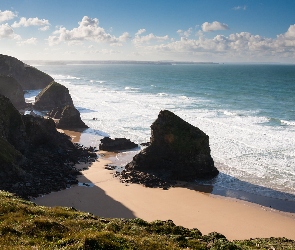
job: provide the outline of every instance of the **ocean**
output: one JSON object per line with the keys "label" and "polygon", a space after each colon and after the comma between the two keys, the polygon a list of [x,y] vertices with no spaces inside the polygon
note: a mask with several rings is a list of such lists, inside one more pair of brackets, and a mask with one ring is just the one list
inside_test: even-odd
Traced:
{"label": "ocean", "polygon": [[[295,209],[295,65],[267,65],[201,64],[187,65],[175,64],[67,64],[62,65],[38,65],[37,68],[51,75],[55,80],[68,88],[73,99],[75,105],[80,112],[83,121],[91,128],[85,132],[98,136],[123,137],[128,138],[137,143],[149,142],[151,132],[150,127],[160,111],[166,109],[170,110],[188,122],[204,131],[209,137],[212,157],[220,173],[214,180],[198,182],[203,185],[212,186],[212,193],[221,194],[240,198],[245,200],[274,199],[286,202]],[[98,145],[99,141],[93,143]]]}

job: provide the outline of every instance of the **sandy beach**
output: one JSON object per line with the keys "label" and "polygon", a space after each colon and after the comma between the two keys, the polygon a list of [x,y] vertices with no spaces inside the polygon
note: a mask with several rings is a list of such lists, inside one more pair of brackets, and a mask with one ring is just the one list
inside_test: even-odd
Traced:
{"label": "sandy beach", "polygon": [[[78,177],[79,184],[68,189],[46,195],[33,200],[37,205],[52,206],[61,206],[74,207],[79,210],[91,213],[100,217],[121,218],[134,218],[138,217],[148,221],[159,220],[173,220],[175,224],[190,228],[198,228],[204,235],[214,231],[224,234],[230,240],[269,237],[284,237],[295,240],[295,213],[286,213],[274,210],[258,205],[230,198],[226,198],[219,196],[197,191],[191,186],[171,188],[167,190],[156,188],[147,188],[137,184],[129,184],[121,183],[119,179],[113,176],[113,171],[105,169],[105,165],[111,163],[110,159],[116,155],[112,154],[107,154],[93,164]],[[82,164],[78,167],[82,168],[86,166]]]}

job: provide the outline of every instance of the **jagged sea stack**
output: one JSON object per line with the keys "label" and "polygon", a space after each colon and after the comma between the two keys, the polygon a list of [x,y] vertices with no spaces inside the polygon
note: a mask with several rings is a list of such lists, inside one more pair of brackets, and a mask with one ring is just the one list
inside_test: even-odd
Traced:
{"label": "jagged sea stack", "polygon": [[53,109],[54,108],[59,108],[63,109],[64,107],[69,105],[73,107],[73,102],[68,89],[64,86],[58,83],[53,81],[36,96],[35,101],[35,108],[41,110],[46,110],[48,111]]}
{"label": "jagged sea stack", "polygon": [[126,167],[126,172],[138,171],[151,173],[162,179],[167,180],[194,181],[199,178],[213,178],[220,172],[215,168],[213,160],[210,154],[209,138],[204,132],[185,121],[173,113],[167,110],[165,110],[160,112],[157,119],[151,126],[151,144],[134,157],[132,162],[129,163]]}
{"label": "jagged sea stack", "polygon": [[57,128],[67,129],[74,128],[88,128],[88,126],[81,120],[80,113],[74,106],[68,105],[63,110],[61,114],[61,117],[57,125]]}

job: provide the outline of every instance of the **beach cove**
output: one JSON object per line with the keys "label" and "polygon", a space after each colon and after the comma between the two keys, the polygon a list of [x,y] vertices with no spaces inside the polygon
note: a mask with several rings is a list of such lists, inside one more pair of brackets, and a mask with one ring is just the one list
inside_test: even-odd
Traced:
{"label": "beach cove", "polygon": [[[295,235],[294,231],[295,225],[295,214],[283,212],[252,203],[231,198],[214,195],[204,191],[196,191],[196,186],[183,183],[176,187],[165,190],[158,188],[147,188],[141,185],[121,183],[119,179],[114,176],[114,171],[105,169],[105,165],[110,164],[116,160],[116,153],[100,152],[102,155],[98,161],[89,166],[82,164],[76,167],[81,169],[86,168],[78,178],[79,185],[75,185],[70,188],[39,197],[33,200],[37,205],[50,206],[60,206],[73,207],[79,210],[91,213],[100,217],[113,218],[140,218],[150,222],[156,220],[172,220],[175,224],[190,228],[198,228],[204,235],[215,231],[223,234],[230,240],[247,239],[251,238],[284,237],[295,240]],[[74,140],[90,140],[89,135],[77,132],[66,131]]]}
{"label": "beach cove", "polygon": [[[148,142],[150,138],[150,126],[161,110],[169,110],[194,126],[199,128],[209,136],[211,153],[214,162],[220,173],[214,181],[203,184],[212,185],[221,189],[250,193],[259,197],[273,198],[295,202],[294,147],[295,143],[294,116],[294,101],[295,91],[293,83],[295,78],[294,72],[294,65],[232,65],[228,64],[198,65],[171,65],[109,64],[105,65],[99,64],[88,65],[84,64],[74,65],[70,63],[63,65],[49,65],[37,66],[42,70],[50,75],[58,82],[68,88],[74,103],[81,114],[81,118],[92,130],[92,135],[109,136],[115,138],[126,138],[138,144]],[[37,93],[31,92],[31,100]]]}

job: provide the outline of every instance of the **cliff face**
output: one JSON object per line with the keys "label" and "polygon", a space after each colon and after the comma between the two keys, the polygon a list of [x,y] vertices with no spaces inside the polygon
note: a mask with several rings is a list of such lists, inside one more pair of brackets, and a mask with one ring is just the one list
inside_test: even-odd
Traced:
{"label": "cliff face", "polygon": [[53,81],[36,96],[35,101],[35,108],[41,110],[46,110],[48,111],[57,108],[63,109],[66,106],[73,106],[73,102],[68,89],[64,86],[58,83]]}
{"label": "cliff face", "polygon": [[128,176],[128,171],[132,177],[132,173],[138,171],[150,173],[164,180],[169,180],[192,181],[199,178],[212,178],[218,174],[218,170],[214,167],[214,163],[210,153],[209,138],[204,132],[183,120],[171,112],[166,110],[160,112],[156,121],[151,126],[152,131],[151,144],[134,157],[132,162],[127,165],[124,175]]}
{"label": "cliff face", "polygon": [[69,137],[57,131],[53,119],[45,119],[41,117],[36,117],[28,115],[21,115],[12,104],[8,98],[0,95],[0,190],[6,190],[25,197],[29,195],[34,196],[45,193],[66,188],[68,184],[76,183],[76,176],[78,173],[74,167],[74,163],[81,160],[86,161],[90,159],[89,157],[94,157],[97,155],[89,152],[88,149],[72,143]]}
{"label": "cliff face", "polygon": [[21,173],[17,167],[18,163],[24,160],[22,153],[18,150],[25,150],[25,127],[23,122],[19,113],[7,97],[0,95],[0,181],[5,180],[9,176],[15,176],[19,173],[20,175]]}
{"label": "cliff face", "polygon": [[21,151],[25,150],[25,127],[22,119],[20,114],[16,108],[14,107],[9,99],[1,95],[0,96],[0,137],[1,137],[6,140],[11,144],[17,149]]}
{"label": "cliff face", "polygon": [[47,74],[35,68],[25,64],[21,61],[13,57],[12,57],[5,55],[0,54],[0,74],[5,75],[11,76],[17,80],[22,87],[22,88],[26,90],[29,89],[41,89],[45,87],[51,82],[53,81],[53,78]]}
{"label": "cliff face", "polygon": [[0,75],[0,94],[1,94],[9,98],[12,103],[17,109],[21,109],[25,107],[26,107],[25,99],[24,96],[24,92],[21,86],[14,78],[10,76]]}

